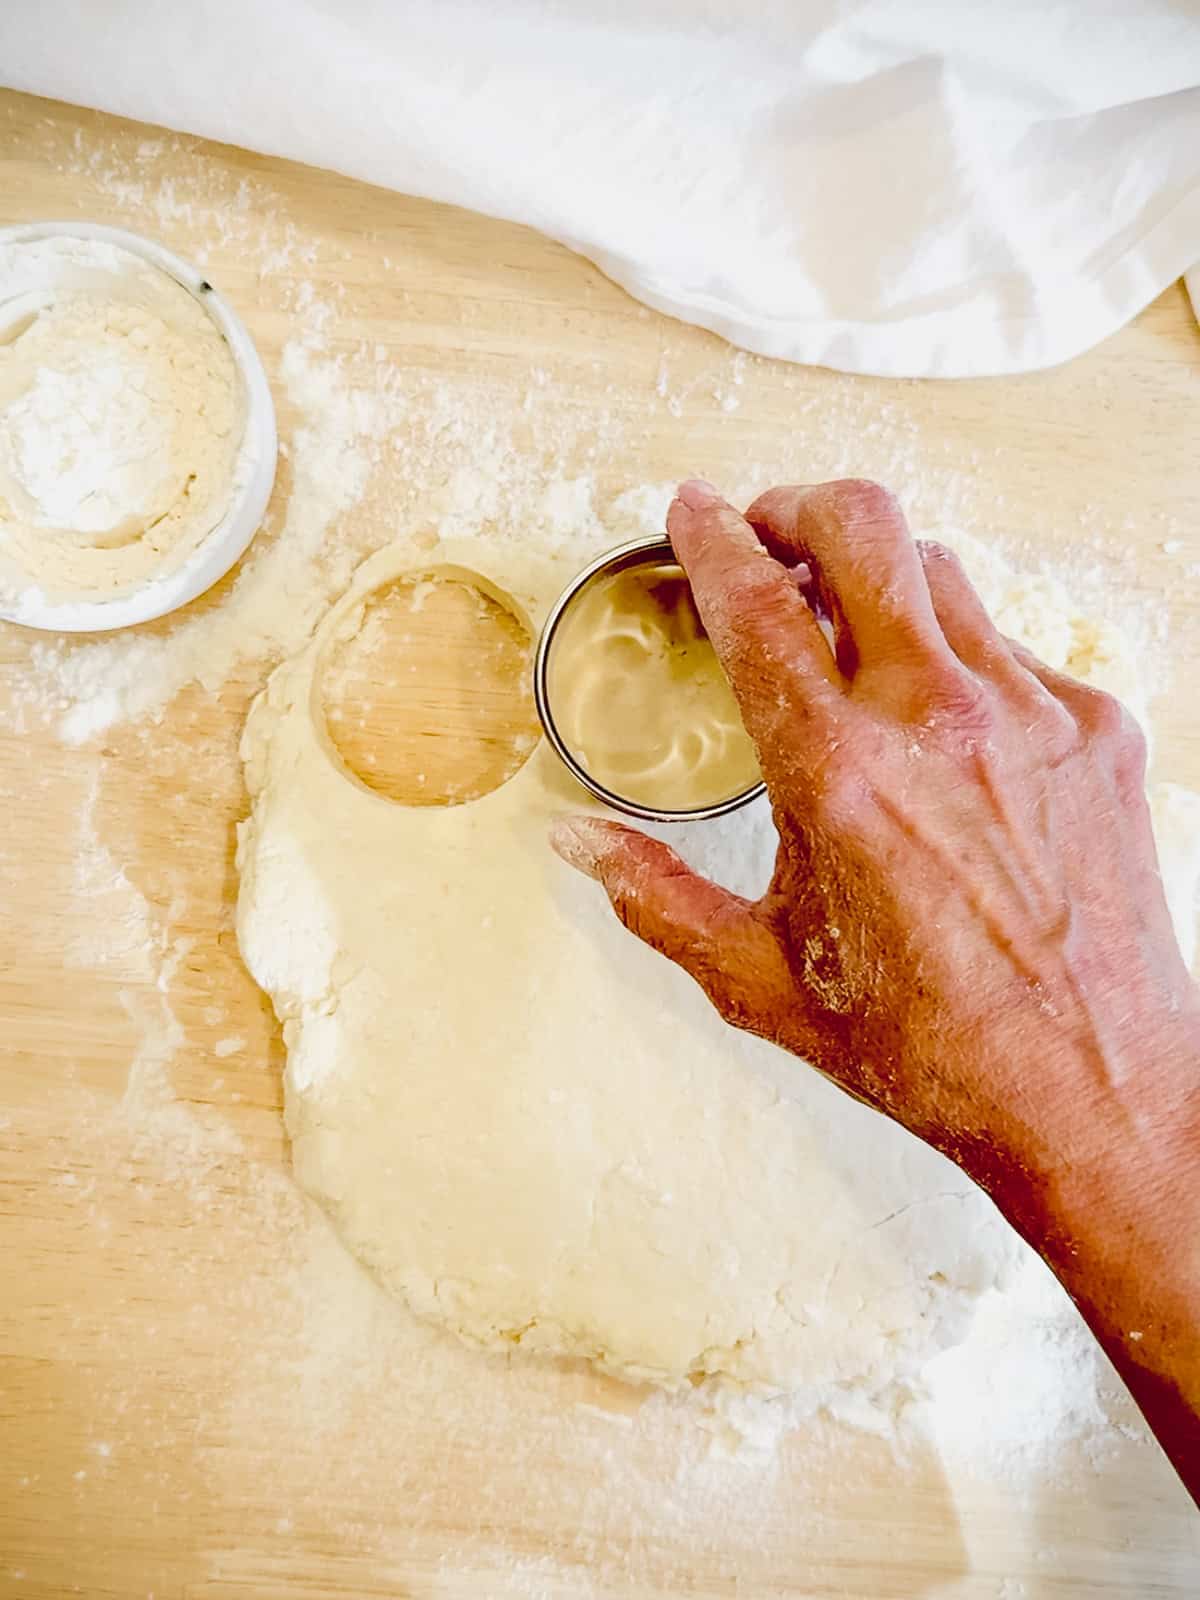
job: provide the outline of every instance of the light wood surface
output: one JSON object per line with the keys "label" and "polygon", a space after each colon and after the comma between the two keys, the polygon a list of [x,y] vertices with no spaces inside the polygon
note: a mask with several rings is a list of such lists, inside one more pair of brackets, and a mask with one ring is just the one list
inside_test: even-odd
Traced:
{"label": "light wood surface", "polygon": [[[290,1187],[281,1112],[281,1044],[270,1011],[240,965],[232,926],[234,825],[246,806],[236,754],[240,723],[267,665],[248,660],[215,689],[186,686],[159,721],[120,725],[75,748],[33,719],[0,735],[0,1247],[0,1595],[142,1597],[737,1595],[892,1600],[939,1595],[985,1600],[1183,1600],[1200,1592],[1198,1519],[1157,1453],[1119,1437],[1082,1476],[1050,1472],[1028,1493],[956,1478],[916,1443],[899,1464],[886,1443],[831,1426],[805,1431],[767,1459],[732,1456],[672,1420],[652,1439],[632,1390],[583,1374],[442,1349],[366,1286]],[[298,419],[279,377],[281,349],[319,302],[335,305],[329,352],[379,346],[404,370],[447,385],[558,386],[564,427],[604,493],[699,471],[734,490],[853,472],[893,480],[923,528],[955,519],[1035,560],[1044,551],[1160,627],[1169,680],[1156,717],[1160,771],[1200,787],[1200,450],[1200,335],[1178,285],[1104,346],[1059,371],[1015,380],[944,384],[863,380],[736,357],[718,339],[643,311],[581,259],[529,232],[298,167],[10,94],[0,95],[0,223],[73,216],[133,226],[200,260],[246,318],[276,384],[285,443]],[[346,698],[355,764],[377,757],[401,794],[415,769],[432,786],[496,772],[528,709],[503,686],[463,691],[477,635],[456,602],[413,623],[421,689],[381,708],[362,664],[347,667]],[[39,641],[0,628],[0,674],[11,691]],[[387,538],[386,503],[361,508],[367,544]],[[228,581],[194,615],[225,603]],[[285,457],[276,501],[292,489]]]}

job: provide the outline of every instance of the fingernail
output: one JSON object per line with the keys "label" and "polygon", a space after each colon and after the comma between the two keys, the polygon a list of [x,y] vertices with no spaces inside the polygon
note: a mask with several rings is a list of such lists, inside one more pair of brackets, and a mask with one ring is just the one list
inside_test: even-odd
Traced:
{"label": "fingernail", "polygon": [[551,846],[564,862],[593,879],[599,879],[599,861],[602,847],[599,835],[603,825],[591,818],[579,816],[561,816],[552,822],[549,837]]}
{"label": "fingernail", "polygon": [[683,481],[678,485],[677,498],[692,511],[699,511],[723,502],[722,497],[712,484],[705,480],[697,478]]}

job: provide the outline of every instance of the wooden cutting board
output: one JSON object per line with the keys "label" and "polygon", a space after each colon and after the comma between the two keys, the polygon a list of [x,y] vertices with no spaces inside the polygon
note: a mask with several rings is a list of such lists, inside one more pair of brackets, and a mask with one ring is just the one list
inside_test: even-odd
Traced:
{"label": "wooden cutting board", "polygon": [[[246,807],[236,751],[240,725],[267,666],[248,660],[213,688],[187,685],[156,722],[117,726],[70,746],[30,713],[16,732],[10,703],[0,738],[0,1284],[0,1596],[185,1597],[405,1595],[987,1597],[1191,1597],[1200,1591],[1199,1521],[1157,1452],[1119,1437],[1094,1468],[1037,1476],[1025,1490],[954,1474],[917,1443],[900,1464],[886,1442],[822,1424],[759,1458],[675,1415],[653,1426],[636,1392],[587,1374],[465,1352],[413,1326],[357,1273],[290,1186],[281,1116],[281,1042],[268,1008],[240,965],[232,926],[234,826]],[[250,325],[275,383],[285,444],[302,420],[279,376],[282,347],[326,305],[326,355],[372,348],[404,371],[446,386],[554,387],[601,494],[699,471],[730,488],[853,472],[897,480],[922,528],[950,519],[1046,554],[1158,620],[1174,687],[1157,710],[1159,771],[1200,788],[1200,333],[1178,285],[1101,348],[1048,375],[956,383],[873,381],[738,357],[714,337],[644,311],[574,254],[530,232],[310,170],[13,94],[0,94],[0,222],[83,217],[147,231],[206,267]],[[412,621],[422,690],[391,702],[370,732],[397,771],[432,749],[437,771],[482,770],[525,713],[509,681],[479,682],[470,617],[450,604]],[[12,700],[43,640],[0,626],[0,696]],[[386,498],[360,515],[375,543],[386,537]],[[203,619],[229,600],[229,580],[189,613]],[[276,505],[292,491],[285,455]]]}

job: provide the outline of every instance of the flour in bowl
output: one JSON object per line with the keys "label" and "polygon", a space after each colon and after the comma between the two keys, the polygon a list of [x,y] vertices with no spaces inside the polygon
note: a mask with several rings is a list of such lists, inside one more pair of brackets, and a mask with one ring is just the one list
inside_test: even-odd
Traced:
{"label": "flour in bowl", "polygon": [[0,585],[9,590],[30,587],[61,597],[115,598],[181,566],[222,519],[230,501],[246,419],[245,392],[228,343],[200,303],[184,286],[145,259],[107,240],[53,235],[0,241]]}

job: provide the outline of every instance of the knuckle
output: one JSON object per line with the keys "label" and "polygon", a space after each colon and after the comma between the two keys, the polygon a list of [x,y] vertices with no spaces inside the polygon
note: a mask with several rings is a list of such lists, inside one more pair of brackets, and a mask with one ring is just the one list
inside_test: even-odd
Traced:
{"label": "knuckle", "polygon": [[1119,766],[1127,777],[1135,779],[1140,783],[1144,778],[1148,760],[1148,743],[1145,732],[1135,718],[1122,707],[1122,723],[1115,736]]}
{"label": "knuckle", "polygon": [[908,527],[898,501],[891,491],[879,483],[865,478],[845,478],[812,485],[777,486],[757,497],[747,510],[746,518],[750,523],[773,528],[794,527],[804,513],[821,519],[831,519],[843,528],[866,527],[882,523],[889,529]]}
{"label": "knuckle", "polygon": [[1135,759],[1144,764],[1148,754],[1148,742],[1146,734],[1140,723],[1130,713],[1126,712],[1124,718],[1120,736],[1123,752],[1127,758]]}
{"label": "knuckle", "polygon": [[905,522],[897,498],[880,483],[864,478],[850,478],[835,481],[827,486],[832,500],[842,517],[849,522]]}
{"label": "knuckle", "polygon": [[1078,719],[1094,741],[1109,746],[1118,759],[1132,765],[1144,764],[1147,750],[1146,736],[1139,722],[1122,702],[1112,695],[1104,691],[1081,686],[1079,702]]}
{"label": "knuckle", "polygon": [[797,485],[775,486],[757,497],[746,511],[746,520],[753,524],[757,523],[769,526],[785,526],[794,522],[801,502],[808,491],[805,486]]}
{"label": "knuckle", "polygon": [[960,666],[938,663],[926,663],[923,669],[923,697],[928,710],[928,721],[933,729],[942,731],[957,739],[964,737],[985,738],[994,731],[996,718],[992,695],[982,681]]}
{"label": "knuckle", "polygon": [[1124,709],[1116,699],[1104,692],[1081,685],[1079,719],[1092,733],[1116,741],[1123,732],[1126,716]]}

